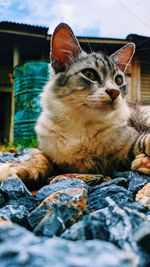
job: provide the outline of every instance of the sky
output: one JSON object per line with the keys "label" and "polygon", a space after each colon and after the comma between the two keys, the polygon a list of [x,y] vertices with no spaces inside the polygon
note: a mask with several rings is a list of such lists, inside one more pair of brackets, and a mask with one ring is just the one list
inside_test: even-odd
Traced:
{"label": "sky", "polygon": [[51,34],[59,23],[64,22],[70,25],[74,32],[78,36],[90,37],[125,38],[129,34],[137,34],[145,36],[150,36],[150,0],[0,0],[0,21],[10,21],[18,23],[23,23],[32,25],[49,27],[49,34]]}

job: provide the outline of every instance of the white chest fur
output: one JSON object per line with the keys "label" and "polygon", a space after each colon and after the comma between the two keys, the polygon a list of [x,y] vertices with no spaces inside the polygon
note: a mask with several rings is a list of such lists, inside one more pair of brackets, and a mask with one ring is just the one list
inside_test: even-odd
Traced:
{"label": "white chest fur", "polygon": [[84,165],[91,165],[94,157],[102,157],[109,152],[114,150],[114,143],[116,136],[111,132],[116,132],[116,129],[118,126],[112,128],[104,124],[103,127],[98,123],[92,124],[94,123],[87,123],[86,125],[82,125],[80,122],[64,124],[57,124],[42,118],[42,114],[36,127],[36,131],[38,132],[39,142],[39,146],[46,156],[56,163],[58,164],[62,164],[66,163],[72,165],[77,165],[82,163]]}

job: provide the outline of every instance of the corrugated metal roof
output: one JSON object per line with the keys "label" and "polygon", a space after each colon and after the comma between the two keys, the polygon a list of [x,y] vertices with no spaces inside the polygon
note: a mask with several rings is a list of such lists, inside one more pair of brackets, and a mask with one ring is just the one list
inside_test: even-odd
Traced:
{"label": "corrugated metal roof", "polygon": [[150,37],[149,37],[135,34],[131,34],[127,36],[127,40],[131,42],[134,42],[136,46],[136,51],[135,55],[141,60],[144,62],[145,62],[149,63],[150,61]]}
{"label": "corrugated metal roof", "polygon": [[8,31],[6,30],[19,31],[17,32],[22,31],[24,32],[37,34],[47,35],[48,29],[48,27],[44,27],[40,26],[31,25],[20,23],[13,22],[7,21],[1,21],[0,24],[0,28],[1,30],[5,30]]}

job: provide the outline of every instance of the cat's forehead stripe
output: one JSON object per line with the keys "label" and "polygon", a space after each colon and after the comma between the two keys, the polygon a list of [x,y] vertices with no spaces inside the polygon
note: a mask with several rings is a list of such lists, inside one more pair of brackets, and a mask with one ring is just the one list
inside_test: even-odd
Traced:
{"label": "cat's forehead stripe", "polygon": [[94,55],[96,54],[92,55],[95,57],[93,58],[97,60],[95,62],[96,68],[100,67],[102,72],[104,75],[105,76],[106,76],[108,72],[113,73],[113,76],[118,69],[117,65],[112,61],[113,60],[109,58],[109,57],[102,54],[100,54],[96,55],[98,54]]}
{"label": "cat's forehead stripe", "polygon": [[100,67],[101,68],[106,71],[107,69],[107,71],[111,69],[111,70],[116,71],[118,68],[116,64],[107,56],[100,53],[91,53],[93,54],[88,54],[82,58],[81,57],[81,61],[86,61],[87,64],[93,64],[94,62],[95,67],[98,68]]}

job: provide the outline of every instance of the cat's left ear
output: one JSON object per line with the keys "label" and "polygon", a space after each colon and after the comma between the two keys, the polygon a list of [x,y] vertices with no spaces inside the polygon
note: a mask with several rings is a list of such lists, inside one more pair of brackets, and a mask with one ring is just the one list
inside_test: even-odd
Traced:
{"label": "cat's left ear", "polygon": [[51,42],[51,55],[50,53],[52,67],[53,67],[56,73],[61,72],[66,70],[66,69],[74,60],[82,50],[72,30],[67,24],[63,23],[60,23],[56,28],[53,34]]}
{"label": "cat's left ear", "polygon": [[135,51],[135,44],[133,43],[128,43],[128,44],[124,46],[120,49],[110,56],[110,58],[114,58],[113,59],[117,65],[118,65],[121,70],[121,71],[125,72],[125,71],[133,56]]}

